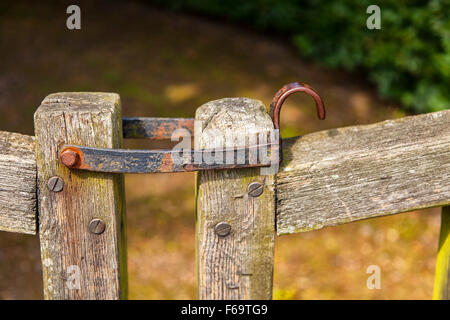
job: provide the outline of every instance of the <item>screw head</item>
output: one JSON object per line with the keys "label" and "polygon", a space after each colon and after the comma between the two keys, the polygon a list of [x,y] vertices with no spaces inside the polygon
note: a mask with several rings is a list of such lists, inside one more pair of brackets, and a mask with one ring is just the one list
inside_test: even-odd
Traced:
{"label": "screw head", "polygon": [[248,189],[248,194],[253,197],[259,197],[263,192],[263,187],[261,183],[257,182],[253,182],[249,184]]}
{"label": "screw head", "polygon": [[89,224],[89,231],[94,234],[98,234],[96,235],[102,234],[105,230],[106,225],[102,219],[92,219]]}
{"label": "screw head", "polygon": [[229,235],[231,231],[231,225],[225,222],[219,222],[215,227],[214,229],[215,233],[219,236],[224,237]]}
{"label": "screw head", "polygon": [[47,185],[49,190],[54,192],[58,192],[62,191],[64,186],[64,182],[63,179],[57,176],[56,176],[49,178]]}
{"label": "screw head", "polygon": [[72,167],[76,165],[79,162],[80,158],[79,154],[76,152],[72,150],[64,150],[60,155],[60,159],[63,164],[68,167]]}

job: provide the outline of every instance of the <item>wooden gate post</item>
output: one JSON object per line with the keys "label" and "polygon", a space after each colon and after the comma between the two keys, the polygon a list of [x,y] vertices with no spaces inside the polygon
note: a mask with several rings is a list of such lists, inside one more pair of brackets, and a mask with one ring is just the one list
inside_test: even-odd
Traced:
{"label": "wooden gate post", "polygon": [[[197,282],[199,299],[271,299],[272,295],[275,211],[274,204],[274,175],[261,175],[260,167],[251,169],[211,170],[198,173],[196,190],[197,220],[196,230],[197,242]],[[196,112],[195,149],[216,148],[223,148],[224,139],[227,147],[233,146],[230,137],[242,138],[257,132],[265,132],[273,130],[273,124],[262,102],[244,98],[229,98],[210,102],[200,107]],[[243,147],[246,143],[241,141],[236,147]]]}
{"label": "wooden gate post", "polygon": [[124,182],[123,175],[70,170],[59,162],[58,154],[63,144],[75,144],[101,148],[120,148],[122,144],[122,132],[120,99],[117,94],[107,93],[57,93],[46,97],[35,114],[35,126],[38,175],[39,230],[44,286],[44,295],[46,299],[118,299],[127,297],[126,248],[124,193]]}
{"label": "wooden gate post", "polygon": [[441,223],[441,227],[437,260],[436,267],[434,289],[433,299],[446,300],[450,300],[450,206],[442,207]]}

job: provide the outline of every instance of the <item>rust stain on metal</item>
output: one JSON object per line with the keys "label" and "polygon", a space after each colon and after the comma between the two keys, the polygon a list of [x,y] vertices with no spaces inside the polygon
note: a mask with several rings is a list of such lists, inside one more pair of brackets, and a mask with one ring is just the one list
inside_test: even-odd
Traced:
{"label": "rust stain on metal", "polygon": [[61,151],[60,155],[60,159],[62,163],[66,166],[70,168],[77,168],[81,166],[83,162],[83,158],[81,150],[75,147],[66,147]]}
{"label": "rust stain on metal", "polygon": [[173,172],[173,159],[171,154],[169,153],[168,153],[164,155],[161,161],[160,172]]}
{"label": "rust stain on metal", "polygon": [[185,129],[192,137],[194,133],[194,119],[190,118],[153,118],[140,117],[136,118],[123,118],[123,138],[143,138],[159,140],[171,139],[173,132],[178,129]]}
{"label": "rust stain on metal", "polygon": [[[272,147],[278,150],[278,144],[265,144],[251,146],[247,148],[235,149],[209,150],[191,150],[186,152],[179,160],[175,161],[173,150],[141,150],[109,149],[95,148],[82,146],[66,145],[61,153],[60,158],[65,159],[62,155],[74,152],[77,154],[80,160],[73,165],[69,162],[60,160],[70,168],[100,172],[119,173],[145,173],[168,172],[181,172],[220,169],[226,169],[270,166],[271,161],[265,161],[271,158],[272,152],[268,152],[267,159],[261,158],[257,161],[253,162],[251,158],[251,153],[255,154],[260,147],[265,149]],[[233,161],[230,163],[215,162],[211,163],[205,160],[204,154],[209,154],[214,160],[216,152],[233,153]],[[238,161],[238,154],[245,155],[243,162]]]}

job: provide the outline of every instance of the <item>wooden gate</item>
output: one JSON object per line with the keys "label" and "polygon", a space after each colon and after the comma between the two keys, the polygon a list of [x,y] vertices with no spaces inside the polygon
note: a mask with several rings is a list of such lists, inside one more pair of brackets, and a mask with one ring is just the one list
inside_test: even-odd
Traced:
{"label": "wooden gate", "polygon": [[[196,197],[197,207],[197,263],[198,297],[202,299],[272,299],[273,251],[276,236],[314,230],[364,219],[438,206],[443,207],[436,272],[434,299],[448,299],[450,292],[450,123],[450,110],[446,110],[368,125],[332,129],[283,140],[283,160],[277,174],[262,174],[260,168],[215,170],[197,173]],[[123,137],[120,98],[116,93],[59,93],[47,96],[35,114],[35,137],[0,131],[0,230],[40,235],[45,299],[122,299],[127,297],[125,202],[123,175],[71,170],[61,164],[58,158],[60,148],[67,143],[102,148],[121,148]],[[273,125],[262,103],[257,102],[239,107],[217,100],[197,109],[196,120],[203,120],[203,127],[210,127],[224,134],[230,131],[271,130]],[[195,148],[216,148],[217,141],[210,131],[204,130],[195,135]]]}

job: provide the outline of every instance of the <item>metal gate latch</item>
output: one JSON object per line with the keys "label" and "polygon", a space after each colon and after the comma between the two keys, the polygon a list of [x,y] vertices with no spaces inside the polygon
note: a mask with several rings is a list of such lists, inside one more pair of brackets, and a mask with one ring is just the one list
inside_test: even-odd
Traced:
{"label": "metal gate latch", "polygon": [[[170,172],[182,172],[215,169],[223,169],[270,166],[272,160],[281,161],[281,136],[278,141],[274,141],[266,144],[255,145],[245,148],[214,150],[139,150],[94,148],[85,146],[71,145],[64,145],[60,153],[60,161],[69,168],[99,172],[118,173],[147,173]],[[174,129],[186,129],[193,137],[194,129],[194,118],[152,118],[140,117],[138,118],[123,118],[123,138],[144,138],[157,140],[170,139]],[[302,83],[294,82],[283,86],[275,95],[270,106],[270,112],[275,131],[280,129],[280,112],[282,104],[288,96],[295,92],[303,92],[313,97],[315,102],[319,119],[325,119],[325,110],[323,102],[319,95],[309,86]],[[234,160],[231,164],[206,161],[204,155],[208,153],[208,159],[215,159],[216,152],[222,152],[228,156],[231,152]],[[266,156],[261,156],[260,149],[267,150]]]}

